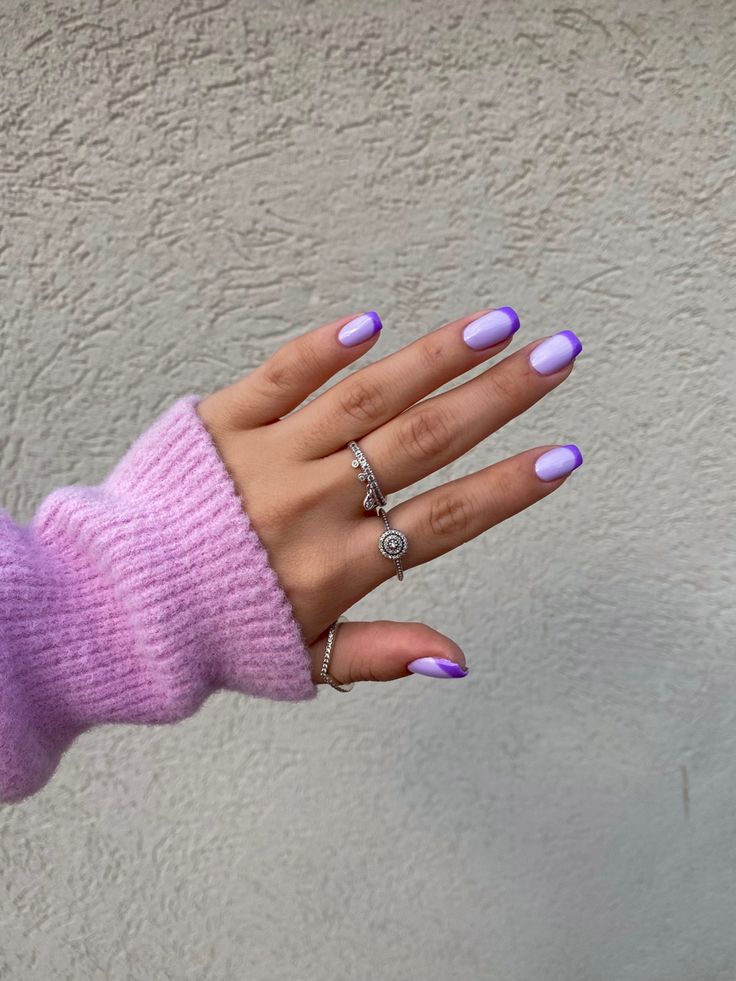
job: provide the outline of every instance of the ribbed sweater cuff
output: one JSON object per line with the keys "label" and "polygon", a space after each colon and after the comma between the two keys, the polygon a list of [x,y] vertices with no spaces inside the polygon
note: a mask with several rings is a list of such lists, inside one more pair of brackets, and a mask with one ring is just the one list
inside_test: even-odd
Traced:
{"label": "ribbed sweater cuff", "polygon": [[212,441],[195,409],[200,397],[189,395],[176,402],[140,437],[99,487],[63,487],[46,498],[28,528],[8,528],[0,553],[0,618],[5,634],[0,651],[0,681],[5,687],[0,699],[0,791],[5,777],[5,799],[34,788],[48,774],[73,735],[98,722],[173,722],[193,712],[211,692],[221,687],[271,699],[296,700],[315,697],[309,654],[287,598]]}
{"label": "ribbed sweater cuff", "polygon": [[195,408],[200,398],[192,394],[179,400],[134,444],[103,485],[103,492],[132,501],[137,520],[127,535],[117,526],[111,543],[129,577],[136,621],[150,625],[149,649],[161,652],[156,668],[165,663],[164,679],[188,692],[195,676],[211,688],[230,688],[254,696],[297,701],[315,696],[310,657],[291,607],[223,463]]}

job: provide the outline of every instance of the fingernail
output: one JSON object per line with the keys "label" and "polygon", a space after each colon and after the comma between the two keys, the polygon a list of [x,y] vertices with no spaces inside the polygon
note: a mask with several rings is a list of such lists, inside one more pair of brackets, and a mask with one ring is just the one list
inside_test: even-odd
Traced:
{"label": "fingernail", "polygon": [[458,664],[448,659],[433,657],[423,657],[414,660],[407,665],[410,672],[434,678],[454,678],[465,677],[468,673],[468,668],[463,668]]}
{"label": "fingernail", "polygon": [[517,313],[510,307],[501,307],[485,314],[468,324],[463,331],[463,339],[468,346],[475,350],[482,350],[499,343],[513,335],[520,327],[520,322]]}
{"label": "fingernail", "polygon": [[347,323],[341,328],[337,336],[339,341],[343,346],[350,347],[355,346],[368,340],[382,329],[382,323],[378,314],[374,310],[360,315]]}
{"label": "fingernail", "polygon": [[583,464],[583,458],[580,450],[574,443],[563,446],[557,447],[542,454],[535,463],[535,472],[541,481],[552,481],[567,475]]}
{"label": "fingernail", "polygon": [[529,359],[532,368],[539,374],[548,375],[560,370],[574,360],[582,350],[582,344],[576,334],[569,330],[564,330],[550,337],[533,349]]}

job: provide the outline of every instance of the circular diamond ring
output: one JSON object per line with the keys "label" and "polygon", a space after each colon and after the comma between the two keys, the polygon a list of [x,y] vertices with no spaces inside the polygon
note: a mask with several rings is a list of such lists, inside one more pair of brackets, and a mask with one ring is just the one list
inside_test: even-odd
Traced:
{"label": "circular diamond ring", "polygon": [[382,519],[386,529],[381,535],[378,542],[378,549],[385,558],[394,561],[396,567],[398,580],[403,580],[403,570],[401,558],[408,550],[408,540],[404,533],[390,526],[386,512],[383,507],[376,507],[376,512]]}

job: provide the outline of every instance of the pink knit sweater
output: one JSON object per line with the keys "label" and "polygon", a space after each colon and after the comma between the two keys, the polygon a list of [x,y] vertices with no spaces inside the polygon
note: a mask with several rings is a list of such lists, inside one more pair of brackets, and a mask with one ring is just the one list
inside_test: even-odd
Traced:
{"label": "pink knit sweater", "polygon": [[194,712],[215,689],[224,688],[271,699],[296,700],[315,697],[309,654],[292,610],[209,435],[196,413],[197,396],[188,395],[171,406],[136,442],[99,487],[65,487],[49,494],[28,526],[18,527],[0,510],[0,801],[13,802],[35,792],[49,779],[65,749],[79,733],[98,723],[160,723],[178,720]]}

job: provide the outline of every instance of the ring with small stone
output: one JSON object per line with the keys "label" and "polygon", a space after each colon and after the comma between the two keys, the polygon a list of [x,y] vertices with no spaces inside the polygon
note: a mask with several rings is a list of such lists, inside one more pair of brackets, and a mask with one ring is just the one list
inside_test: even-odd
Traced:
{"label": "ring with small stone", "polygon": [[367,459],[358,444],[354,441],[350,441],[348,445],[355,457],[351,464],[354,469],[361,468],[357,478],[367,485],[367,490],[363,503],[363,507],[366,512],[370,512],[380,506],[386,506],[386,499],[381,491],[374,473]]}
{"label": "ring with small stone", "polygon": [[382,519],[386,529],[381,535],[378,542],[378,548],[381,554],[395,563],[398,579],[403,581],[403,570],[401,558],[408,550],[408,543],[406,535],[402,532],[391,527],[385,509],[380,506],[376,508],[376,512]]}

